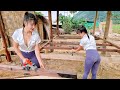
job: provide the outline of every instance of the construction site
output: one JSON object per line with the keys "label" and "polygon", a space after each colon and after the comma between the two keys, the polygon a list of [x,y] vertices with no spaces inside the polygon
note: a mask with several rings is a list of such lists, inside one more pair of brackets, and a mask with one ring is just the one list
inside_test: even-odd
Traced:
{"label": "construction site", "polygon": [[[56,25],[55,27],[52,23],[52,16],[51,11],[48,11],[48,19],[42,16],[38,16],[38,18],[37,29],[41,39],[42,40],[40,44],[40,51],[43,62],[45,66],[45,70],[41,68],[39,70],[35,71],[26,71],[22,69],[22,65],[21,64],[20,59],[16,54],[12,45],[12,39],[11,37],[14,31],[19,28],[22,27],[23,23],[23,18],[25,11],[0,11],[0,79],[82,79],[82,78],[84,71],[84,63],[86,55],[84,50],[82,50],[76,53],[72,52],[72,48],[73,50],[79,46],[80,38],[74,29],[70,34],[64,32],[64,31],[59,24],[59,11],[57,11],[57,16]],[[97,18],[99,15],[97,10],[94,17],[94,25],[92,31],[93,36],[95,37],[97,49],[101,57],[101,61],[97,75],[97,79],[120,79],[120,34],[113,33],[112,26],[113,26],[111,18],[112,14],[111,11],[106,11],[106,21],[104,22],[99,23],[99,27],[97,29],[96,24]],[[98,34],[96,33],[102,28],[104,28],[102,33]],[[91,74],[89,74],[88,78],[90,79],[91,78]],[[33,11],[29,11],[34,14],[36,13]]]}

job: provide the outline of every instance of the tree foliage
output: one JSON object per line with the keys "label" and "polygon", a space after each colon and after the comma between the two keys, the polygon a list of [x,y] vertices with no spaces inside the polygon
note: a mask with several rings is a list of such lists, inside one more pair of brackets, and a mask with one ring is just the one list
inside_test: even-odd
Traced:
{"label": "tree foliage", "polygon": [[44,16],[43,15],[41,12],[35,12],[36,15]]}
{"label": "tree foliage", "polygon": [[70,33],[72,30],[72,26],[71,17],[69,16],[61,16],[60,22],[61,20],[62,24],[62,28],[64,29],[66,34],[70,34]]}

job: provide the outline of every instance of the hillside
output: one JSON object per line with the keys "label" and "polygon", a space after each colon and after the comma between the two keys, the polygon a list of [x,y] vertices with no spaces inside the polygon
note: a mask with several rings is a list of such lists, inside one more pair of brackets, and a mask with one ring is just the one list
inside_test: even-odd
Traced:
{"label": "hillside", "polygon": [[[95,16],[96,11],[80,11],[74,15],[73,18],[73,19],[77,20],[81,18],[85,18],[90,21],[93,21]],[[106,19],[106,11],[98,11],[98,19],[97,20],[98,22],[103,21]],[[112,11],[112,19],[114,23],[116,19],[117,22],[120,22],[120,21],[117,20],[120,20],[120,11]]]}

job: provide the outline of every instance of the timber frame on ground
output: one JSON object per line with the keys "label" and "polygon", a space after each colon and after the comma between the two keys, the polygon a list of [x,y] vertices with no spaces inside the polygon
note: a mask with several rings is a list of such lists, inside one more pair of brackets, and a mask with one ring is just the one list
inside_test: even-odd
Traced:
{"label": "timber frame on ground", "polygon": [[[59,11],[57,11],[57,34],[54,38],[53,35],[52,28],[52,24],[51,11],[48,11],[48,13],[50,30],[49,34],[50,32],[50,37],[48,41],[43,41],[44,44],[40,47],[40,51],[44,49],[48,49],[46,50],[50,49],[51,53],[54,49],[63,49],[70,50],[78,47],[76,45],[80,44],[77,42],[66,42],[64,41],[58,42],[52,40],[58,38],[68,39],[66,38],[71,39],[69,38],[74,39],[79,39],[79,36],[71,36],[59,35],[59,29],[58,24],[59,20],[58,16],[59,18]],[[102,38],[98,37],[94,35],[96,22],[98,14],[98,11],[96,11],[96,17],[95,15],[94,25],[93,34],[96,40],[103,40],[103,43],[98,43],[95,45],[100,46],[104,47],[101,49],[102,48],[97,48],[98,51],[102,51],[103,53],[108,52],[116,52],[120,53],[120,47],[114,44],[107,40],[109,29],[111,15],[111,11],[107,11],[106,24],[105,28],[104,37]],[[7,45],[5,37],[5,32],[4,34],[5,29],[4,24],[2,18],[1,11],[0,13],[0,31],[1,37],[3,41],[4,46],[2,50],[0,50],[0,55],[4,55],[3,54],[5,55],[8,62],[12,62],[10,52],[15,50],[14,49],[13,47],[7,47]],[[106,49],[106,46],[112,46],[116,48],[117,49]],[[66,46],[68,45],[74,45],[72,46]],[[4,66],[3,68],[5,68]],[[63,45],[65,46],[62,46]]]}

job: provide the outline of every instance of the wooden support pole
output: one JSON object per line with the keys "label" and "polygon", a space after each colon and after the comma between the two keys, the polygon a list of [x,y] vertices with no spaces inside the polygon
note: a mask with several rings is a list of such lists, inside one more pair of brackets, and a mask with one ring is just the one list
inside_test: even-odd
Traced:
{"label": "wooden support pole", "polygon": [[[112,14],[111,11],[107,11],[106,23],[104,35],[103,39],[103,43],[107,43],[106,42],[108,35],[110,23],[111,15]],[[104,49],[106,49],[106,46],[103,46]],[[104,55],[105,55],[105,52],[101,53]]]}
{"label": "wooden support pole", "polygon": [[96,13],[94,21],[93,33],[93,36],[95,34],[96,24],[96,23],[98,16],[98,11],[96,11]]}
{"label": "wooden support pole", "polygon": [[59,11],[57,11],[57,34],[59,37]]}
{"label": "wooden support pole", "polygon": [[[51,11],[48,11],[48,14],[50,26],[50,46],[53,46],[53,37],[52,26],[52,22]],[[53,49],[51,49],[50,52],[53,52]]]}
{"label": "wooden support pole", "polygon": [[48,11],[48,15],[50,24],[50,40],[54,39],[53,38],[52,29],[52,22],[51,11]]}
{"label": "wooden support pole", "polygon": [[7,49],[7,45],[4,33],[5,32],[2,32],[6,30],[2,30],[5,28],[2,28],[2,18],[1,20],[2,16],[0,11],[0,31],[3,42],[5,46],[4,49],[5,47],[5,52],[7,57],[7,61],[12,62],[9,51]]}
{"label": "wooden support pole", "polygon": [[[5,28],[2,16],[1,11],[0,10],[0,20],[1,26],[5,33]],[[6,40],[7,46],[10,46],[10,44],[7,36],[4,32],[5,36],[4,34]],[[1,41],[2,41],[2,47],[5,48],[5,46],[3,42],[3,38]]]}

